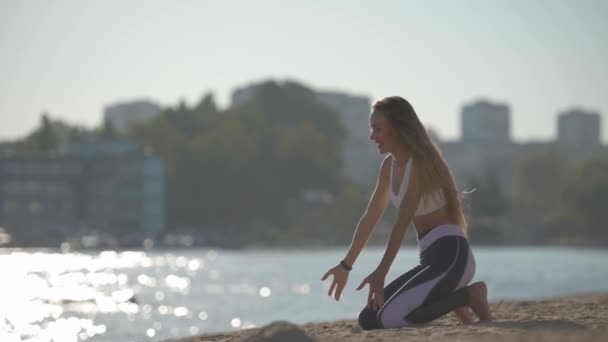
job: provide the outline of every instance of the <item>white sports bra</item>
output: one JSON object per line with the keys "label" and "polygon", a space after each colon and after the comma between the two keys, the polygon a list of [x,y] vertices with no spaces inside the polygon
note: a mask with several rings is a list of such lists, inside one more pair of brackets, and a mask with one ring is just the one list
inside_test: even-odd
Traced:
{"label": "white sports bra", "polygon": [[[442,190],[436,191],[438,192],[427,193],[423,195],[414,216],[422,216],[428,214],[444,207],[446,203],[445,197]],[[399,191],[396,196],[393,192],[393,173],[395,173],[394,164],[394,158],[391,159],[390,182],[390,188],[391,200],[394,206],[398,208],[403,200],[407,191],[411,174],[413,159],[411,158],[407,161],[403,178]]]}

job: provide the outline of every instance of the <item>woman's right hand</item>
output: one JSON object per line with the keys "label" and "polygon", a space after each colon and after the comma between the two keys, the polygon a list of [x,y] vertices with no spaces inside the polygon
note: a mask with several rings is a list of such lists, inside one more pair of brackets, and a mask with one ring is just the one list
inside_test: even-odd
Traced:
{"label": "woman's right hand", "polygon": [[329,289],[328,295],[330,296],[334,295],[335,300],[338,301],[345,286],[347,282],[348,278],[348,272],[345,268],[340,265],[337,265],[329,270],[322,278],[322,280],[326,280],[329,275],[333,275],[333,281]]}

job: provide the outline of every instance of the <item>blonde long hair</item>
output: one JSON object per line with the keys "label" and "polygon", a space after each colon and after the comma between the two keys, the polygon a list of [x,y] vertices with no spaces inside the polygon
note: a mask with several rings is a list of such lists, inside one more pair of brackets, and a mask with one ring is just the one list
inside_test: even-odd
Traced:
{"label": "blonde long hair", "polygon": [[390,96],[377,101],[372,105],[372,109],[382,112],[399,135],[401,141],[406,147],[411,156],[415,161],[413,170],[421,184],[423,196],[441,189],[446,199],[448,215],[466,234],[468,227],[467,221],[462,208],[462,196],[458,190],[452,173],[438,146],[433,143],[412,106],[408,101],[398,96]]}

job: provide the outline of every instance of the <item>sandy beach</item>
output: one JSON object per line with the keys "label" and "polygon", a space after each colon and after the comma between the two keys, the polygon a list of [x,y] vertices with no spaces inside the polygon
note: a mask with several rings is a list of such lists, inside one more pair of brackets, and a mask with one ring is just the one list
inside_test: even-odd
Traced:
{"label": "sandy beach", "polygon": [[494,322],[464,325],[457,321],[452,313],[426,325],[396,329],[362,331],[355,320],[351,320],[295,325],[288,322],[274,322],[264,327],[229,333],[197,336],[176,340],[167,340],[175,342],[222,341],[287,341],[291,342],[310,341],[488,341],[608,341],[608,293],[601,293],[549,298],[540,300],[502,301],[491,303]]}

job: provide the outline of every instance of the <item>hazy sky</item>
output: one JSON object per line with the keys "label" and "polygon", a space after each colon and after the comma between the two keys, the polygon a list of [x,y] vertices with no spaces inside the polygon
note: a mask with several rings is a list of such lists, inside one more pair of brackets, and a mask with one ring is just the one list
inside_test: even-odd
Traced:
{"label": "hazy sky", "polygon": [[192,105],[207,91],[213,91],[221,105],[227,105],[232,88],[269,78],[299,80],[316,89],[344,91],[376,98],[396,94],[410,99],[424,123],[436,130],[442,138],[454,139],[460,135],[459,113],[462,105],[480,97],[510,104],[512,115],[512,136],[519,141],[552,139],[556,133],[556,114],[574,106],[602,112],[603,140],[608,142],[608,1],[532,1],[528,0],[472,1],[159,1],[105,1],[0,0],[0,140],[24,135],[37,124],[42,111],[71,122],[91,126],[100,123],[104,104],[147,97],[164,105],[174,105],[181,99]]}

